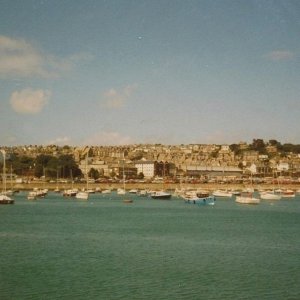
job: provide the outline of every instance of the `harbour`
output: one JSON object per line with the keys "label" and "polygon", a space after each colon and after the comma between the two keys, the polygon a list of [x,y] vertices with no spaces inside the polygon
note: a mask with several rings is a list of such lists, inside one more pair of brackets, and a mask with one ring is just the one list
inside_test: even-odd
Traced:
{"label": "harbour", "polygon": [[156,200],[131,194],[125,197],[132,200],[131,204],[124,204],[124,195],[118,195],[115,191],[109,194],[91,193],[88,202],[73,198],[65,198],[59,193],[49,192],[46,197],[32,201],[27,200],[25,190],[14,195],[15,205],[0,207],[0,224],[1,276],[0,293],[2,299],[216,299],[298,299],[300,295],[299,287],[300,269],[299,247],[300,199],[299,195],[290,200],[262,201],[258,206],[242,205],[235,202],[234,197],[227,199],[217,198],[215,206],[200,206],[187,204],[180,198],[172,197],[170,201]]}

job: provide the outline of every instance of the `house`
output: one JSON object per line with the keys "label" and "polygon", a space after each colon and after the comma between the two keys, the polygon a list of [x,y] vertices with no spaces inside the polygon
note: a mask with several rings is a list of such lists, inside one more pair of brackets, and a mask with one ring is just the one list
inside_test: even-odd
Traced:
{"label": "house", "polygon": [[139,160],[141,161],[136,161],[134,165],[137,170],[137,174],[143,173],[145,179],[146,178],[151,178],[155,176],[155,163],[154,161],[146,160]]}

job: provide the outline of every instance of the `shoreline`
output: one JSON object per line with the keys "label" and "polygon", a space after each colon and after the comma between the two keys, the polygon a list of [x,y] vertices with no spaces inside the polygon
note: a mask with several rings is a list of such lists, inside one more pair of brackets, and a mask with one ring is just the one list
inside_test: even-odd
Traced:
{"label": "shoreline", "polygon": [[[263,189],[263,190],[274,189],[274,185],[270,184],[255,184],[251,185],[241,184],[219,184],[215,183],[195,184],[187,184],[187,183],[179,185],[180,184],[170,183],[166,184],[160,183],[127,183],[126,186],[126,190],[136,189],[139,190],[173,190],[181,188],[200,189],[211,191],[219,189],[226,190],[242,190],[250,187],[256,190]],[[62,183],[58,184],[54,183],[43,183],[39,182],[37,183],[31,183],[15,184],[12,186],[8,186],[7,189],[17,190],[24,191],[33,190],[34,188],[43,189],[48,189],[49,191],[53,191],[57,188],[61,191],[67,189],[76,188],[80,190],[87,188],[85,183],[74,183],[73,185],[70,183]],[[115,190],[119,188],[123,188],[123,183],[91,183],[87,186],[91,189],[98,189],[101,191],[107,189]],[[284,184],[280,186],[276,186],[275,188],[288,189],[296,190],[300,189],[300,183],[294,184]]]}

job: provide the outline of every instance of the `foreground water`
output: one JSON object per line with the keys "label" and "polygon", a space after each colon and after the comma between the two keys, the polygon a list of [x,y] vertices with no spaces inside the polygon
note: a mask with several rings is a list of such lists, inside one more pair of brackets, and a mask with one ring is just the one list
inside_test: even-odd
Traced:
{"label": "foreground water", "polygon": [[233,199],[217,201],[215,206],[198,207],[176,198],[170,201],[155,200],[134,196],[129,197],[135,201],[131,204],[124,204],[120,196],[95,194],[86,202],[64,198],[56,194],[50,194],[44,199],[29,202],[24,194],[15,195],[15,205],[0,205],[0,299],[7,299],[300,299],[300,198],[270,202],[263,202],[257,206],[237,205]]}

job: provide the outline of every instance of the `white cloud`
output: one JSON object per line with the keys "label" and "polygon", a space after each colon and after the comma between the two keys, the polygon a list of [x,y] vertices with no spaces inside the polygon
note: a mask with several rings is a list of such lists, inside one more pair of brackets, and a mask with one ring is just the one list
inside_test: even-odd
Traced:
{"label": "white cloud", "polygon": [[125,87],[120,91],[118,91],[115,89],[111,89],[105,92],[104,91],[103,97],[105,102],[104,104],[106,108],[113,109],[119,109],[123,107],[124,107],[125,103],[131,96],[137,88],[137,84],[132,84],[134,85],[129,85]]}
{"label": "white cloud", "polygon": [[88,60],[92,58],[90,55],[82,53],[83,54],[75,54],[63,59],[52,55],[43,53],[26,40],[22,39],[15,39],[0,35],[0,77],[5,78],[16,77],[31,77],[33,76],[47,78],[52,78],[59,77],[61,73],[72,69],[79,61]]}
{"label": "white cloud", "polygon": [[110,146],[117,145],[125,145],[132,144],[133,142],[132,138],[129,136],[122,136],[120,133],[116,132],[100,132],[90,137],[86,140],[85,140],[83,144],[86,145],[112,145]]}
{"label": "white cloud", "polygon": [[54,139],[47,142],[45,143],[48,145],[55,145],[59,146],[70,145],[72,144],[72,141],[70,137],[64,136],[66,137],[58,137]]}
{"label": "white cloud", "polygon": [[266,56],[269,60],[276,61],[284,61],[293,59],[295,56],[296,55],[292,52],[287,50],[276,50],[269,52]]}
{"label": "white cloud", "polygon": [[42,110],[48,102],[50,96],[50,92],[46,90],[40,90],[24,89],[22,90],[13,92],[10,98],[10,102],[12,107],[15,112],[22,114],[36,114],[42,111]]}

